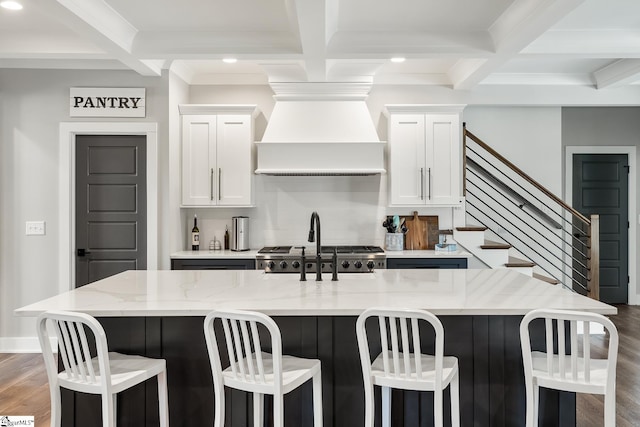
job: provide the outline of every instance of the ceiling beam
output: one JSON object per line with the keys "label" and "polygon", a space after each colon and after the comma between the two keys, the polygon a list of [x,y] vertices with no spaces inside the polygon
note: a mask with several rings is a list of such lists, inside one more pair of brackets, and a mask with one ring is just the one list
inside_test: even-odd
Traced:
{"label": "ceiling beam", "polygon": [[547,56],[560,55],[573,58],[640,58],[640,30],[592,29],[588,30],[550,30],[546,32],[528,46],[522,50],[522,54],[534,56]]}
{"label": "ceiling beam", "polygon": [[[326,49],[328,33],[328,28],[337,28],[337,13],[334,9],[338,5],[332,0],[291,0],[286,3],[289,14],[291,26],[295,34],[299,36],[304,64],[308,81],[327,81],[327,74]],[[330,7],[330,13],[328,13],[327,7]]]}
{"label": "ceiling beam", "polygon": [[594,72],[594,76],[596,81],[596,88],[601,89],[619,86],[640,81],[640,59],[621,59]]}
{"label": "ceiling beam", "polygon": [[162,70],[157,63],[141,60],[132,54],[133,42],[138,32],[136,28],[127,21],[103,0],[35,0],[42,10],[56,17],[66,24],[81,37],[89,40],[131,69],[145,76],[159,76]]}
{"label": "ceiling beam", "polygon": [[461,60],[452,69],[449,74],[452,79],[454,89],[467,90],[472,88],[482,81],[501,66],[516,55],[535,40],[567,14],[586,0],[516,0],[493,24],[489,30],[494,43],[495,54],[485,61],[478,61],[473,59]]}

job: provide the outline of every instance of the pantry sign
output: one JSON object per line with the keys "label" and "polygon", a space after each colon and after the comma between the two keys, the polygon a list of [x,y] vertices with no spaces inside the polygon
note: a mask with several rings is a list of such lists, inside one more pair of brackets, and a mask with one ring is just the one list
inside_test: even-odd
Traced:
{"label": "pantry sign", "polygon": [[70,88],[70,117],[145,117],[146,113],[145,106],[145,88]]}

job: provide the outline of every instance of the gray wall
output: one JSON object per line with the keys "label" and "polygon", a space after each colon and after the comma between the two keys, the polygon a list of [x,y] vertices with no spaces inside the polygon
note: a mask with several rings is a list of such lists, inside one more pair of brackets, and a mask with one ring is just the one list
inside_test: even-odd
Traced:
{"label": "gray wall", "polygon": [[[636,146],[636,169],[640,163],[640,111],[640,107],[564,107],[562,111],[562,134],[563,150],[571,146]],[[629,267],[632,280],[635,272],[636,283],[639,273],[640,254],[637,250],[635,260],[631,260]],[[640,219],[633,217],[629,217],[631,232],[635,237],[636,243],[639,237],[637,225]],[[635,184],[636,192],[640,185],[640,174],[636,172],[636,179],[635,183],[630,182],[630,191],[634,191],[631,184]],[[639,200],[636,196],[635,213],[640,212],[638,204]],[[636,296],[640,290],[635,282],[629,286],[636,286]],[[634,242],[630,239],[630,251],[635,250],[631,246]],[[630,300],[629,303],[637,303],[637,297],[636,301]]]}
{"label": "gray wall", "polygon": [[[274,104],[271,89],[266,86],[189,86],[168,72],[161,77],[142,77],[129,71],[90,71],[2,69],[0,73],[0,262],[0,349],[14,346],[16,337],[34,337],[33,319],[20,319],[12,316],[15,308],[49,297],[58,292],[58,262],[59,234],[57,228],[61,215],[70,215],[58,202],[59,181],[59,123],[71,121],[144,121],[158,123],[158,180],[159,190],[158,213],[158,266],[168,269],[170,253],[186,248],[185,237],[194,209],[180,209],[180,129],[177,105],[181,103],[257,103],[262,113],[256,121],[256,138],[260,140]],[[562,145],[627,144],[637,145],[640,128],[638,108],[565,108],[560,121],[556,107],[532,108],[469,106],[463,114],[470,128],[480,137],[502,149],[528,173],[553,189],[562,188]],[[308,225],[309,200],[315,200],[315,206],[337,207],[335,221],[341,220],[349,228],[333,230],[329,217],[323,223],[324,237],[341,243],[342,231],[357,229],[355,236],[362,242],[372,238],[379,242],[382,235],[381,218],[386,212],[386,180],[383,176],[376,181],[365,178],[339,178],[290,181],[275,177],[258,179],[259,206],[249,210],[199,210],[208,219],[210,232],[218,232],[232,215],[248,214],[269,228],[265,234],[255,227],[256,244],[274,242],[284,236],[304,236]],[[145,87],[147,91],[147,117],[143,119],[70,119],[68,109],[69,87]],[[386,140],[386,119],[382,113],[384,104],[418,103],[427,104],[443,101],[429,95],[429,90],[398,86],[374,88],[367,102],[381,139]],[[25,236],[25,220],[44,220],[47,224],[47,236]],[[528,130],[517,138],[509,136],[524,126]],[[451,212],[437,212],[449,219]],[[557,137],[562,126],[562,141]]]}
{"label": "gray wall", "polygon": [[[168,160],[168,138],[167,77],[146,78],[129,71],[91,71],[2,69],[0,73],[0,221],[0,348],[7,344],[7,337],[35,336],[34,319],[15,318],[13,314],[15,308],[52,296],[58,292],[58,249],[60,236],[57,229],[60,215],[70,215],[64,208],[60,210],[58,199],[59,122],[80,121],[145,121],[158,123],[158,148],[160,171],[167,171]],[[147,118],[143,119],[78,119],[69,117],[69,87],[145,87]],[[46,220],[46,236],[25,236],[25,222],[31,220]],[[165,211],[168,204],[164,189],[167,181],[160,172],[159,212]],[[167,218],[160,215],[160,227],[165,229]],[[159,237],[160,247],[164,245],[162,233]]]}

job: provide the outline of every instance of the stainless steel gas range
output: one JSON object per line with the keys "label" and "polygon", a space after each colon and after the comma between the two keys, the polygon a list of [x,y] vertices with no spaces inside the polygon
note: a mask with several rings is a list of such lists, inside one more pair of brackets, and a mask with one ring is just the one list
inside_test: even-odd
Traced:
{"label": "stainless steel gas range", "polygon": [[[322,273],[332,273],[334,252],[336,253],[337,273],[365,273],[372,272],[376,269],[386,269],[386,256],[384,250],[377,246],[321,246]],[[283,246],[273,246],[260,249],[256,257],[256,269],[261,269],[268,273],[301,273],[303,247]],[[315,271],[316,249],[315,247],[305,247],[304,251],[307,274]]]}

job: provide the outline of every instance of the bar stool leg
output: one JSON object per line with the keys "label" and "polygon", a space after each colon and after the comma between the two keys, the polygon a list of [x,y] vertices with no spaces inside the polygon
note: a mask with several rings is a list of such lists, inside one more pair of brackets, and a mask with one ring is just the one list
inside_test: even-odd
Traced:
{"label": "bar stool leg", "polygon": [[254,427],[262,427],[264,419],[264,394],[253,392],[253,407],[254,423]]}
{"label": "bar stool leg", "polygon": [[460,427],[459,392],[459,376],[457,371],[450,384],[451,415],[451,419],[452,427]]}
{"label": "bar stool leg", "polygon": [[160,423],[160,427],[169,427],[168,410],[168,394],[166,376],[166,371],[162,371],[157,375],[158,387],[159,418]]}
{"label": "bar stool leg", "polygon": [[115,394],[102,394],[101,400],[102,402],[102,407],[103,427],[115,427],[115,418],[114,414],[115,408]]}
{"label": "bar stool leg", "polygon": [[443,427],[443,393],[442,388],[438,390],[434,390],[434,427]]}
{"label": "bar stool leg", "polygon": [[322,427],[323,425],[322,395],[322,381],[321,370],[317,374],[313,376],[313,398],[314,420],[314,427]]}
{"label": "bar stool leg", "polygon": [[225,411],[225,405],[224,386],[218,387],[214,386],[214,427],[224,427]]}
{"label": "bar stool leg", "polygon": [[391,391],[390,387],[382,387],[382,423],[383,427],[391,427]]}
{"label": "bar stool leg", "polygon": [[604,427],[616,427],[616,415],[615,411],[616,403],[615,390],[609,393],[605,393],[604,398]]}
{"label": "bar stool leg", "polygon": [[364,427],[374,427],[374,396],[373,385],[365,380],[365,384],[364,388],[365,396],[365,422]]}
{"label": "bar stool leg", "polygon": [[273,395],[273,407],[274,419],[273,423],[274,427],[284,427],[284,394]]}

